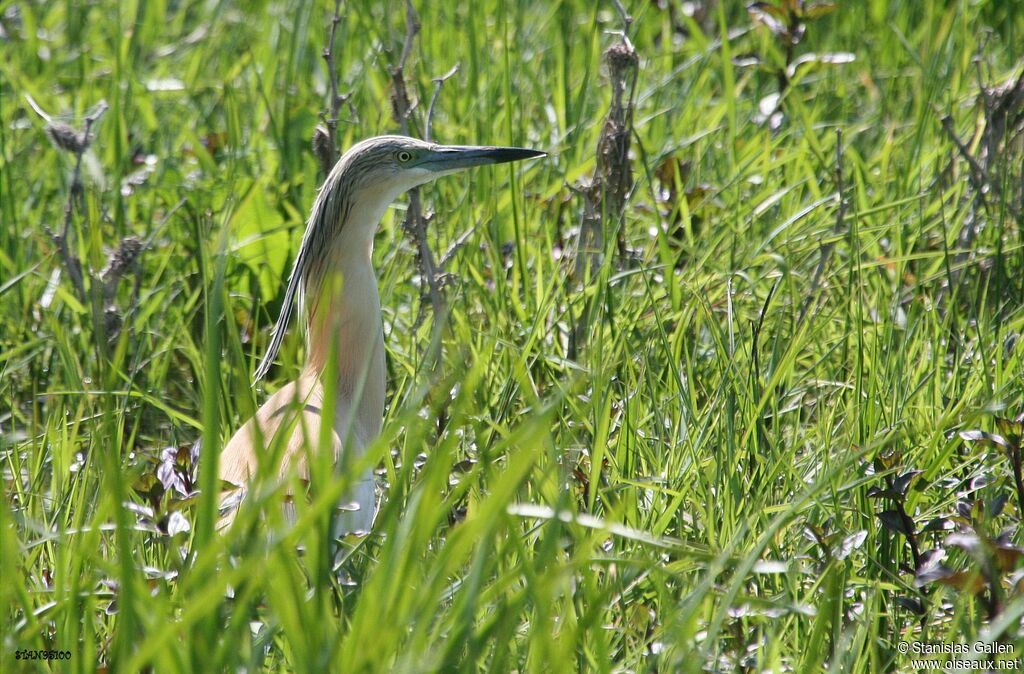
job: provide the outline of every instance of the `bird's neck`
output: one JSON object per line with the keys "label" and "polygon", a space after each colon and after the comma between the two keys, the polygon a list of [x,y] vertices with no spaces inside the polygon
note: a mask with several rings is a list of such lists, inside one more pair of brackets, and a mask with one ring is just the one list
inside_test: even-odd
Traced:
{"label": "bird's neck", "polygon": [[333,376],[336,384],[335,428],[344,445],[359,451],[379,434],[384,413],[386,372],[379,293],[371,261],[373,235],[387,205],[367,204],[353,212],[332,249],[318,298],[307,298],[307,349],[306,372],[316,374],[326,386],[326,379]]}

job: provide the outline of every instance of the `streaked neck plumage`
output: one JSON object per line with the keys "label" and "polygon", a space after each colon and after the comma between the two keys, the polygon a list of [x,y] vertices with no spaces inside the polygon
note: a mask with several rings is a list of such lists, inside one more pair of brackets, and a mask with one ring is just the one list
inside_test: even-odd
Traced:
{"label": "streaked neck plumage", "polygon": [[344,210],[348,215],[331,244],[330,252],[322,258],[326,264],[310,280],[303,303],[306,323],[307,355],[304,371],[322,378],[330,375],[328,366],[332,350],[336,349],[337,362],[336,373],[337,390],[335,428],[345,447],[358,455],[380,432],[384,410],[386,375],[379,293],[372,263],[373,236],[385,211],[396,196],[385,193],[366,193]]}

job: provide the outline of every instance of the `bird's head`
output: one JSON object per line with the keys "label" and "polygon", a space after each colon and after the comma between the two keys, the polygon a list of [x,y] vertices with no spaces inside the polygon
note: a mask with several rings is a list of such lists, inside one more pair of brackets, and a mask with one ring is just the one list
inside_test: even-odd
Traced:
{"label": "bird's head", "polygon": [[[334,166],[321,188],[313,207],[289,281],[281,311],[270,345],[256,372],[256,380],[264,376],[279,349],[294,305],[306,294],[317,298],[329,269],[340,264],[343,276],[351,271],[346,265],[355,260],[357,264],[369,264],[374,232],[387,206],[404,192],[439,177],[476,166],[502,163],[542,156],[544,152],[524,148],[506,147],[440,145],[404,136],[380,136],[365,140],[351,147]],[[373,322],[379,325],[379,317]]]}
{"label": "bird's head", "polygon": [[496,164],[543,156],[544,152],[524,148],[504,147],[440,145],[404,136],[380,136],[365,140],[351,147],[340,160],[334,171],[342,170],[368,186],[372,185],[388,194],[392,198],[410,189],[428,182],[436,178],[469,168],[489,164]]}

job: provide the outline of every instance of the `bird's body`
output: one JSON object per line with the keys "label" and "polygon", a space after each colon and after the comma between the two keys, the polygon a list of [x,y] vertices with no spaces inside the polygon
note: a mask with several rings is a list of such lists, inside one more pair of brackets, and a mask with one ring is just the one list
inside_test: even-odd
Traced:
{"label": "bird's body", "polygon": [[[220,477],[242,495],[259,470],[261,461],[280,459],[276,474],[309,480],[311,459],[317,451],[332,451],[334,462],[354,463],[381,431],[385,400],[385,358],[378,289],[372,259],[373,236],[388,206],[403,192],[436,177],[475,165],[511,161],[544,154],[525,149],[439,146],[406,137],[382,136],[358,143],[338,161],[322,187],[312,209],[268,350],[256,373],[257,380],[264,375],[277,354],[295,304],[306,325],[307,358],[300,377],[277,391],[229,441],[220,455]],[[334,530],[336,535],[369,530],[375,511],[373,468],[366,466],[340,507]],[[335,376],[333,429],[327,436],[331,447],[320,447],[326,376]],[[221,528],[230,524],[235,512],[231,508],[221,519]],[[280,452],[265,451],[271,446],[282,448]]]}

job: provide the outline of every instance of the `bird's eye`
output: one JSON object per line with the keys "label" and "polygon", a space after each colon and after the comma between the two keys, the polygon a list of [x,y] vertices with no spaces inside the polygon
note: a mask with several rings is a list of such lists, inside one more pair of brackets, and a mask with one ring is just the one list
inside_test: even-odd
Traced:
{"label": "bird's eye", "polygon": [[407,151],[399,151],[396,156],[399,162],[405,163],[411,160],[411,154]]}

